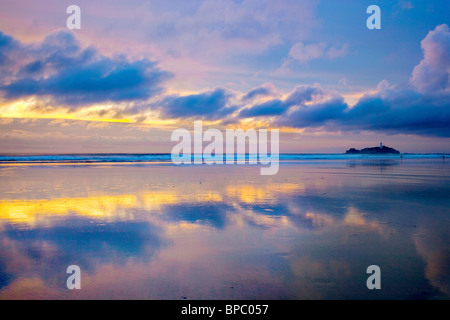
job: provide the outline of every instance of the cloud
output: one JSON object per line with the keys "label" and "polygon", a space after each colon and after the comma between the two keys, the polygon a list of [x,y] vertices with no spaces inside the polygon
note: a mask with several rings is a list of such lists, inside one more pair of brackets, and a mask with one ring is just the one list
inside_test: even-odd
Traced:
{"label": "cloud", "polygon": [[240,1],[218,0],[204,0],[202,1],[177,1],[169,5],[164,1],[156,1],[148,6],[154,19],[146,19],[151,26],[147,29],[153,39],[168,46],[171,50],[179,52],[194,52],[203,56],[207,55],[211,57],[224,54],[235,54],[245,52],[260,52],[266,50],[270,47],[294,39],[304,38],[317,23],[314,11],[317,5],[314,1],[306,0],[283,0],[274,2],[269,0],[246,0]]}
{"label": "cloud", "polygon": [[314,43],[306,45],[300,42],[295,44],[291,48],[289,52],[289,57],[302,63],[305,63],[311,60],[319,58],[324,55],[325,43]]}
{"label": "cloud", "polygon": [[414,5],[408,0],[400,0],[398,4],[399,5],[401,9],[405,10],[409,10],[414,8]]}
{"label": "cloud", "polygon": [[[124,56],[105,57],[94,47],[82,48],[71,32],[60,32],[52,34],[38,44],[25,45],[0,31],[0,90],[4,98],[11,100],[36,96],[39,102],[48,101],[72,108],[109,101],[115,102],[114,107],[105,106],[110,112],[95,110],[101,116],[118,117],[124,114],[132,114],[142,121],[148,116],[147,111],[158,113],[164,119],[196,118],[207,120],[220,120],[224,123],[254,117],[271,117],[272,125],[300,128],[319,128],[330,131],[359,131],[363,130],[450,137],[450,89],[449,85],[450,63],[450,29],[444,23],[428,33],[421,43],[424,57],[414,69],[408,82],[401,85],[391,86],[385,81],[381,82],[374,93],[366,94],[353,106],[349,106],[342,95],[322,88],[319,84],[298,86],[284,97],[278,93],[274,86],[267,83],[254,88],[247,92],[234,94],[230,91],[220,87],[203,92],[187,95],[155,96],[163,90],[162,85],[171,75],[159,69],[155,63],[147,59],[131,60]],[[346,54],[348,46],[334,47],[321,43],[305,44],[299,41],[290,50],[290,58],[303,63],[320,58],[332,59]]]}
{"label": "cloud", "polygon": [[275,124],[281,126],[303,128],[322,128],[329,131],[359,131],[363,130],[396,134],[403,133],[420,135],[450,137],[450,99],[450,94],[434,95],[424,95],[411,89],[407,87],[391,87],[371,95],[366,95],[360,99],[356,105],[352,107],[345,103],[343,97],[335,96],[323,102],[304,105],[291,112],[285,112],[275,120]]}
{"label": "cloud", "polygon": [[279,115],[284,113],[289,106],[283,101],[278,99],[274,99],[251,107],[252,108],[247,108],[240,111],[239,117],[244,118],[251,117],[266,116]]}
{"label": "cloud", "polygon": [[239,114],[240,118],[254,117],[265,116],[272,116],[284,114],[291,107],[295,105],[303,105],[303,103],[311,101],[313,97],[313,94],[319,94],[323,93],[319,86],[302,86],[297,86],[285,100],[275,99],[270,100],[260,104],[255,105],[249,108],[242,109]]}
{"label": "cloud", "polygon": [[12,47],[15,47],[16,44],[14,40],[11,36],[7,35],[0,31],[0,65],[2,66],[6,65],[7,59],[9,56],[9,52]]}
{"label": "cloud", "polygon": [[298,42],[292,46],[288,54],[288,62],[297,61],[301,63],[306,63],[312,60],[326,58],[330,59],[334,59],[345,56],[348,50],[348,45],[344,44],[341,48],[333,47],[328,47],[324,42],[317,43],[305,44],[301,42]]}
{"label": "cloud", "polygon": [[[424,58],[414,69],[410,81],[402,85],[391,86],[385,81],[380,82],[375,92],[366,94],[352,107],[347,104],[342,96],[336,93],[330,94],[317,87],[303,87],[301,91],[296,91],[283,100],[275,100],[240,111],[240,116],[279,115],[274,121],[274,125],[302,128],[319,128],[330,131],[377,131],[395,134],[403,133],[430,136],[450,137],[450,95],[449,84],[450,56],[450,33],[447,25],[441,25],[430,31],[421,43],[424,53]],[[319,92],[322,98],[316,101],[310,96]]]}
{"label": "cloud", "polygon": [[426,37],[422,40],[421,45],[424,53],[424,57],[420,63],[414,68],[410,82],[422,93],[427,93],[441,91],[450,91],[450,31],[448,25],[443,24],[438,26],[433,30],[428,33]]}
{"label": "cloud", "polygon": [[266,84],[259,86],[252,89],[243,96],[242,100],[245,101],[250,100],[256,97],[262,96],[266,96],[270,94],[274,89],[274,86],[271,84]]}
{"label": "cloud", "polygon": [[230,114],[235,111],[237,107],[229,105],[229,99],[231,95],[225,89],[219,88],[214,89],[214,90],[198,94],[194,94],[185,96],[170,96],[165,98],[155,107],[161,111],[161,116],[165,118],[186,118],[195,117],[207,120],[215,120],[220,119]]}
{"label": "cloud", "polygon": [[361,129],[394,133],[406,133],[422,135],[441,136],[450,137],[450,128],[447,123],[450,123],[450,94],[445,94],[436,96],[430,95],[423,95],[419,93],[402,88],[395,87],[384,92],[362,98],[353,108],[347,111],[342,119],[341,124],[350,128],[355,127]]}
{"label": "cloud", "polygon": [[[161,85],[171,74],[159,69],[154,62],[144,59],[131,61],[124,56],[107,57],[102,55],[93,47],[81,48],[79,43],[72,33],[63,31],[48,36],[41,43],[34,45],[24,45],[0,33],[0,55],[6,55],[6,60],[14,61],[14,71],[8,78],[2,74],[0,89],[6,99],[11,100],[32,96],[49,97],[55,102],[72,108],[82,105],[111,101],[115,102],[147,99],[162,90]],[[13,58],[17,53],[21,59]]]}
{"label": "cloud", "polygon": [[340,48],[335,47],[331,47],[327,50],[326,55],[326,57],[333,60],[334,59],[346,56],[348,52],[348,44],[346,43]]}
{"label": "cloud", "polygon": [[236,209],[225,203],[214,204],[213,202],[208,204],[192,204],[188,205],[184,204],[172,204],[164,207],[164,218],[170,221],[187,221],[193,223],[202,223],[211,225],[219,229],[224,229],[227,223],[227,215],[230,210],[232,212]]}
{"label": "cloud", "polygon": [[0,31],[0,79],[5,79],[10,76],[14,69],[15,59],[17,59],[17,54],[20,54],[19,48],[19,43],[15,39],[8,35]]}
{"label": "cloud", "polygon": [[409,83],[396,86],[390,86],[384,81],[379,85],[375,94],[365,96],[352,108],[346,111],[341,122],[345,126],[355,127],[368,130],[383,131],[394,133],[409,133],[421,135],[450,137],[450,89],[449,81],[450,67],[450,31],[447,25],[443,23],[428,33],[421,43],[424,54],[423,58],[413,71]]}
{"label": "cloud", "polygon": [[338,121],[342,116],[343,112],[348,106],[344,102],[343,98],[335,98],[328,101],[322,103],[318,103],[310,105],[303,105],[299,108],[291,113],[282,118],[278,123],[283,126],[302,127],[318,127],[323,125],[329,121]]}
{"label": "cloud", "polygon": [[[14,225],[6,225],[0,234],[0,242],[9,243],[8,248],[2,247],[2,258],[6,255],[5,263],[0,263],[0,287],[7,285],[16,279],[30,273],[34,275],[38,274],[42,275],[42,280],[48,284],[65,283],[65,274],[53,270],[66,270],[67,266],[75,264],[87,273],[91,273],[101,264],[124,264],[130,259],[147,262],[166,244],[166,240],[162,237],[161,229],[146,221],[120,221],[93,223],[92,219],[73,217],[69,217],[64,223],[56,222],[52,225],[38,226],[31,228],[21,228]],[[18,258],[22,262],[19,270],[9,264]]]}
{"label": "cloud", "polygon": [[355,106],[351,107],[345,103],[343,97],[335,97],[324,102],[306,105],[299,108],[292,112],[282,114],[275,123],[282,126],[302,128],[316,128],[321,127],[329,131],[358,131],[363,130],[384,132],[393,134],[404,133],[421,135],[450,137],[450,100],[450,95],[446,94],[437,96],[423,95],[417,92],[403,88],[395,87],[361,98]]}
{"label": "cloud", "polygon": [[314,95],[320,96],[324,94],[324,90],[317,84],[313,86],[311,85],[300,85],[295,88],[286,99],[286,103],[289,105],[298,105],[303,104],[303,103],[312,101]]}

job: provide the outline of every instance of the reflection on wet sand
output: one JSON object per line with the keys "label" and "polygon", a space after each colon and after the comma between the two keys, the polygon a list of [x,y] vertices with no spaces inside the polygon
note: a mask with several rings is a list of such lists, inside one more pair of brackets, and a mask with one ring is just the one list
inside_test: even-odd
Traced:
{"label": "reflection on wet sand", "polygon": [[120,214],[121,209],[130,208],[135,208],[137,205],[136,196],[130,195],[106,196],[96,196],[85,198],[60,198],[48,200],[47,199],[17,200],[0,201],[0,219],[7,220],[18,223],[36,224],[41,215],[53,217],[58,216],[65,216],[74,213],[81,216],[105,218],[109,218],[117,219]]}
{"label": "reflection on wet sand", "polygon": [[[149,298],[154,299],[298,299],[449,298],[449,240],[450,201],[446,196],[450,190],[450,170],[447,166],[400,165],[383,167],[383,173],[374,165],[353,166],[343,161],[339,163],[283,165],[278,175],[272,177],[260,176],[257,171],[242,167],[176,167],[155,165],[139,167],[13,167],[1,167],[0,204],[0,299]],[[82,268],[82,291],[70,291],[65,286],[65,268],[72,263]],[[365,285],[367,265],[379,264],[383,277],[382,291],[369,291]]]}

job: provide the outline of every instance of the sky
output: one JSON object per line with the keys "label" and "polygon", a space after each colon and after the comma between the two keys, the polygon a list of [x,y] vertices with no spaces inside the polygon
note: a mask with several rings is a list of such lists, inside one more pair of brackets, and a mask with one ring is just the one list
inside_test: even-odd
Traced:
{"label": "sky", "polygon": [[[174,143],[170,141],[171,132],[179,127],[193,130],[193,121],[202,120],[205,128],[280,129],[280,152],[342,152],[351,147],[360,148],[384,144],[405,152],[450,152],[450,4],[447,0],[431,1],[397,0],[383,1],[321,0],[183,0],[122,1],[44,0],[40,1],[2,0],[0,4],[0,153],[85,153],[124,152],[141,153],[170,152]],[[69,30],[65,23],[70,16],[65,9],[73,3],[81,8],[81,29]],[[381,12],[381,29],[368,30],[366,22],[370,15],[365,12],[370,5],[379,5]]]}

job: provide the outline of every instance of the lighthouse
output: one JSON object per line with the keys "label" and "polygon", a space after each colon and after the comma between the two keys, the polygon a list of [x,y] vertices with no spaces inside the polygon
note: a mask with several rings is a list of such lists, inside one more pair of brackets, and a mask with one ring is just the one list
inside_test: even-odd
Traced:
{"label": "lighthouse", "polygon": [[381,150],[383,146],[382,143],[383,142],[380,142],[380,148]]}

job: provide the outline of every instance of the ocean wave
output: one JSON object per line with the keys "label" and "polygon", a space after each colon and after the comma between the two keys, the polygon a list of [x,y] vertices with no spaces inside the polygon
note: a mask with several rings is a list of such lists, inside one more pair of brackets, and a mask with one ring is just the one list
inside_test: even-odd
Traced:
{"label": "ocean wave", "polygon": [[[0,163],[119,163],[162,162],[171,162],[171,154],[165,154],[40,154],[26,154],[14,154],[0,155]],[[288,162],[292,161],[313,160],[346,160],[369,159],[418,159],[449,158],[450,154],[413,154],[391,155],[374,155],[352,154],[286,154],[279,154],[279,160]],[[244,160],[253,159],[260,160],[256,156],[246,154]],[[245,155],[235,155],[234,160],[243,159]],[[193,155],[191,159],[200,158],[202,155]],[[226,155],[224,155],[223,160],[226,161]]]}

